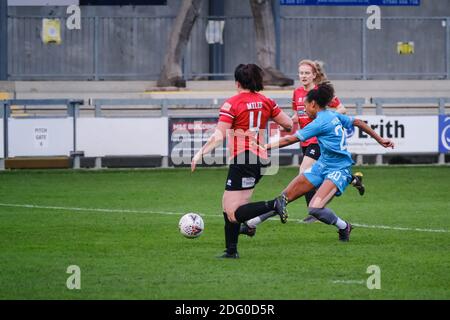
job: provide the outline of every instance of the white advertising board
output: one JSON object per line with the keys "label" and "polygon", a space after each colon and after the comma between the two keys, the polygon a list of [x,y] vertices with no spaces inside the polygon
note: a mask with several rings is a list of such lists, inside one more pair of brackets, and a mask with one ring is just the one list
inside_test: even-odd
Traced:
{"label": "white advertising board", "polygon": [[100,157],[110,155],[118,156],[123,155],[157,155],[168,156],[168,117],[161,118],[77,118],[77,150],[84,151],[85,157]]}
{"label": "white advertising board", "polygon": [[348,131],[347,144],[348,142],[348,150],[352,153],[358,154],[409,153],[438,153],[438,116],[357,116],[357,118],[367,122],[378,134],[385,138],[389,138],[393,140],[395,144],[395,149],[383,149],[376,141],[356,127],[354,131]]}
{"label": "white advertising board", "polygon": [[2,118],[0,118],[0,158],[4,158],[4,127],[3,123],[4,119]]}

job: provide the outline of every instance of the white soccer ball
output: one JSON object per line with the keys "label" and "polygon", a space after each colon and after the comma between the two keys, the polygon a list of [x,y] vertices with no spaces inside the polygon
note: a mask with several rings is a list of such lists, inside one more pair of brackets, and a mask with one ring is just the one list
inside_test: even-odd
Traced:
{"label": "white soccer ball", "polygon": [[193,213],[188,213],[184,215],[180,218],[179,225],[179,230],[182,235],[188,238],[196,238],[200,236],[203,232],[204,228],[204,222],[202,218],[199,214]]}

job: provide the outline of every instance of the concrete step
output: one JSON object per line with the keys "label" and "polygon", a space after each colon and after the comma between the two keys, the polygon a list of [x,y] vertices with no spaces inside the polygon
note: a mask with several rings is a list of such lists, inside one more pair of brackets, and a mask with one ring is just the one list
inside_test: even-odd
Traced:
{"label": "concrete step", "polygon": [[[91,99],[188,99],[204,98],[223,100],[236,94],[236,89],[233,81],[187,81],[187,88],[156,88],[156,81],[20,81],[8,82],[2,81],[0,85],[0,93],[5,97],[20,99],[83,99],[86,103]],[[362,98],[369,99],[373,97],[450,97],[450,80],[333,80],[337,96],[341,98]],[[293,87],[267,87],[262,93],[274,99],[291,99],[293,89],[299,85],[298,80]]]}

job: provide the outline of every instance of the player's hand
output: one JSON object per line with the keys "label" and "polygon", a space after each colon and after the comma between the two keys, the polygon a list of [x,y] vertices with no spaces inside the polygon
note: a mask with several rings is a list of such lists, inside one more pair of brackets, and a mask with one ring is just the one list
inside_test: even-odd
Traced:
{"label": "player's hand", "polygon": [[390,148],[389,147],[393,149],[394,147],[394,142],[392,140],[384,138],[383,137],[379,143],[384,147],[386,148]]}
{"label": "player's hand", "polygon": [[258,148],[262,150],[266,150],[266,144],[262,146],[263,145],[259,145],[256,141],[251,141],[250,144],[253,148],[254,147]]}
{"label": "player's hand", "polygon": [[203,153],[199,152],[192,158],[191,165],[191,172],[194,172],[196,168],[197,163],[201,160],[202,156],[202,154]]}

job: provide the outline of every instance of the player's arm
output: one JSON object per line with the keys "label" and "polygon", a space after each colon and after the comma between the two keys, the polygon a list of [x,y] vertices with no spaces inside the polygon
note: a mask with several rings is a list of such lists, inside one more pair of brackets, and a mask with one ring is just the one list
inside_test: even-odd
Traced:
{"label": "player's arm", "polygon": [[319,121],[315,120],[310,123],[304,128],[299,130],[293,135],[286,136],[277,141],[267,144],[264,147],[267,149],[282,148],[290,145],[300,141],[305,141],[321,133],[322,127],[321,123]]}
{"label": "player's arm", "polygon": [[208,153],[215,149],[218,146],[222,144],[228,129],[231,129],[232,124],[227,122],[219,121],[216,128],[214,133],[210,137],[200,150],[196,153],[191,162],[191,171],[193,172],[196,168],[196,164],[202,159],[203,155]]}
{"label": "player's arm", "polygon": [[[290,118],[292,122],[293,126],[297,124],[298,124],[298,118],[296,114],[294,113],[295,114],[290,117]],[[279,130],[284,132],[287,131],[285,132],[289,132],[293,129],[289,130],[286,130],[283,126],[279,125]]]}
{"label": "player's arm", "polygon": [[[292,102],[292,109],[294,112],[291,117],[292,122],[293,126],[297,125],[298,124],[298,120],[297,109],[295,101],[295,94],[294,94]],[[280,131],[285,131],[289,132],[293,129],[290,130],[287,130],[281,126],[280,127]]]}
{"label": "player's arm", "polygon": [[347,109],[345,107],[341,102],[336,108],[335,112],[342,114],[346,114],[347,113]]}
{"label": "player's arm", "polygon": [[363,121],[359,119],[354,119],[353,121],[353,125],[359,128],[363,131],[369,135],[374,139],[381,145],[386,148],[390,147],[394,149],[394,142],[389,139],[383,138],[379,135],[369,126]]}
{"label": "player's arm", "polygon": [[272,149],[281,148],[288,146],[300,141],[300,140],[297,136],[293,135],[291,135],[283,137],[277,141],[267,144],[264,145],[264,148],[268,150]]}
{"label": "player's arm", "polygon": [[343,104],[342,104],[340,100],[336,95],[331,101],[329,105],[329,107],[333,108],[335,112],[342,114],[346,114],[347,112],[347,110]]}
{"label": "player's arm", "polygon": [[286,131],[290,132],[292,130],[293,126],[293,122],[291,118],[284,112],[283,111],[273,118],[274,121]]}

